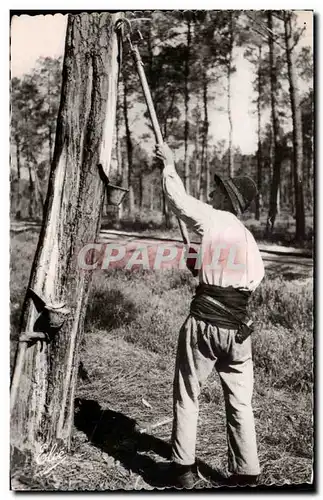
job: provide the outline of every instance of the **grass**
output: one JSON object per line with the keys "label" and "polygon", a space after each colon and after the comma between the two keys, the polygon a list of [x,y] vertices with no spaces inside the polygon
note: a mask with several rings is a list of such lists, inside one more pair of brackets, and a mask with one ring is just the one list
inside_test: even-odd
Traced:
{"label": "grass", "polygon": [[[168,457],[171,423],[150,432],[152,436],[134,435],[133,427],[136,422],[144,426],[148,422],[156,422],[172,414],[172,382],[178,331],[188,312],[190,298],[196,283],[188,272],[171,270],[126,272],[120,269],[95,272],[87,313],[81,359],[88,375],[78,382],[72,453],[47,476],[42,475],[42,467],[27,463],[13,471],[13,488],[26,490],[114,490],[153,489],[152,470],[154,462]],[[312,396],[313,386],[313,284],[310,278],[287,281],[268,275],[253,296],[249,311],[257,324],[253,339],[253,351],[255,374],[254,409],[258,439],[259,455],[262,469],[261,482],[266,485],[299,484],[311,481],[313,450]],[[224,407],[220,384],[215,374],[212,374],[201,394],[197,454],[203,475],[209,479],[198,483],[197,488],[210,487],[217,483],[213,471],[226,472],[226,441]],[[17,334],[19,313],[28,280],[32,259],[38,236],[32,232],[16,235],[12,240],[11,280],[12,330],[13,345]]]}

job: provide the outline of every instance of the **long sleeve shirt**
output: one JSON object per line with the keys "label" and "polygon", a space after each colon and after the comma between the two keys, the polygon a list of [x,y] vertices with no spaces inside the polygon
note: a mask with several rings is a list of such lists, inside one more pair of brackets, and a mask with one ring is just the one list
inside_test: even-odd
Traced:
{"label": "long sleeve shirt", "polygon": [[257,245],[252,235],[232,212],[218,210],[207,204],[187,194],[184,186],[173,165],[166,165],[163,171],[163,188],[169,204],[174,213],[187,224],[188,228],[201,237],[201,241],[197,266],[200,283],[225,287],[231,286],[252,291],[259,285],[264,276],[264,265]]}

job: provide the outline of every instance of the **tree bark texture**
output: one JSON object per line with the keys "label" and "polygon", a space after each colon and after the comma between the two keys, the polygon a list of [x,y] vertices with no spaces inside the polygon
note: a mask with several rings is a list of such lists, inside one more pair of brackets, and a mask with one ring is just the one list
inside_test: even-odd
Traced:
{"label": "tree bark texture", "polygon": [[[58,443],[69,450],[73,418],[74,402],[80,346],[91,279],[91,271],[83,270],[78,262],[79,251],[87,244],[95,241],[99,233],[100,219],[104,196],[104,183],[100,164],[108,173],[113,136],[107,132],[114,129],[110,122],[115,119],[118,66],[118,41],[114,28],[116,20],[123,14],[95,13],[83,13],[68,16],[60,109],[58,115],[56,137],[45,208],[44,221],[30,277],[29,286],[48,303],[64,302],[71,312],[61,328],[50,341],[42,346],[40,341],[24,349],[25,343],[19,343],[12,385],[19,380],[16,397],[11,416],[11,442],[14,447],[35,454],[42,445],[48,448]],[[21,331],[34,331],[35,323],[39,318],[33,303],[27,293],[22,314]],[[23,360],[21,374],[17,375],[17,364],[19,357]]]}

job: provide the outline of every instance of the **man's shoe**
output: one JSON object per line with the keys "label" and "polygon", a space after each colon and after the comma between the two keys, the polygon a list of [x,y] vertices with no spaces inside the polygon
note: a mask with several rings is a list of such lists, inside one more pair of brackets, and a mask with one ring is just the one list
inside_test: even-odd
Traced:
{"label": "man's shoe", "polygon": [[175,488],[186,489],[193,489],[196,483],[191,467],[189,470],[182,469],[182,471],[175,463],[174,483],[175,484],[173,484]]}
{"label": "man's shoe", "polygon": [[229,486],[253,486],[257,484],[258,483],[259,475],[247,475],[237,474],[233,474],[228,478],[228,482]]}
{"label": "man's shoe", "polygon": [[170,463],[166,463],[158,464],[159,486],[169,487],[173,487],[179,489],[193,489],[197,481],[194,476],[193,471],[194,466],[186,466],[178,464],[172,462]]}

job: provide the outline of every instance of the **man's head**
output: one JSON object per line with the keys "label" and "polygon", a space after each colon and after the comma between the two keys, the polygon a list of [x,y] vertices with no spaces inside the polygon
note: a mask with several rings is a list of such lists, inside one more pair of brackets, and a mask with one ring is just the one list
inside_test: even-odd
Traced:
{"label": "man's head", "polygon": [[210,203],[215,209],[228,211],[236,215],[239,215],[247,209],[257,194],[257,189],[253,180],[248,177],[238,177],[225,179],[218,175],[214,175],[215,184],[214,189],[210,194]]}
{"label": "man's head", "polygon": [[210,203],[215,209],[220,210],[227,211],[235,214],[236,216],[236,212],[234,208],[231,200],[226,190],[223,185],[219,184],[221,185],[216,185],[214,189],[209,195]]}

